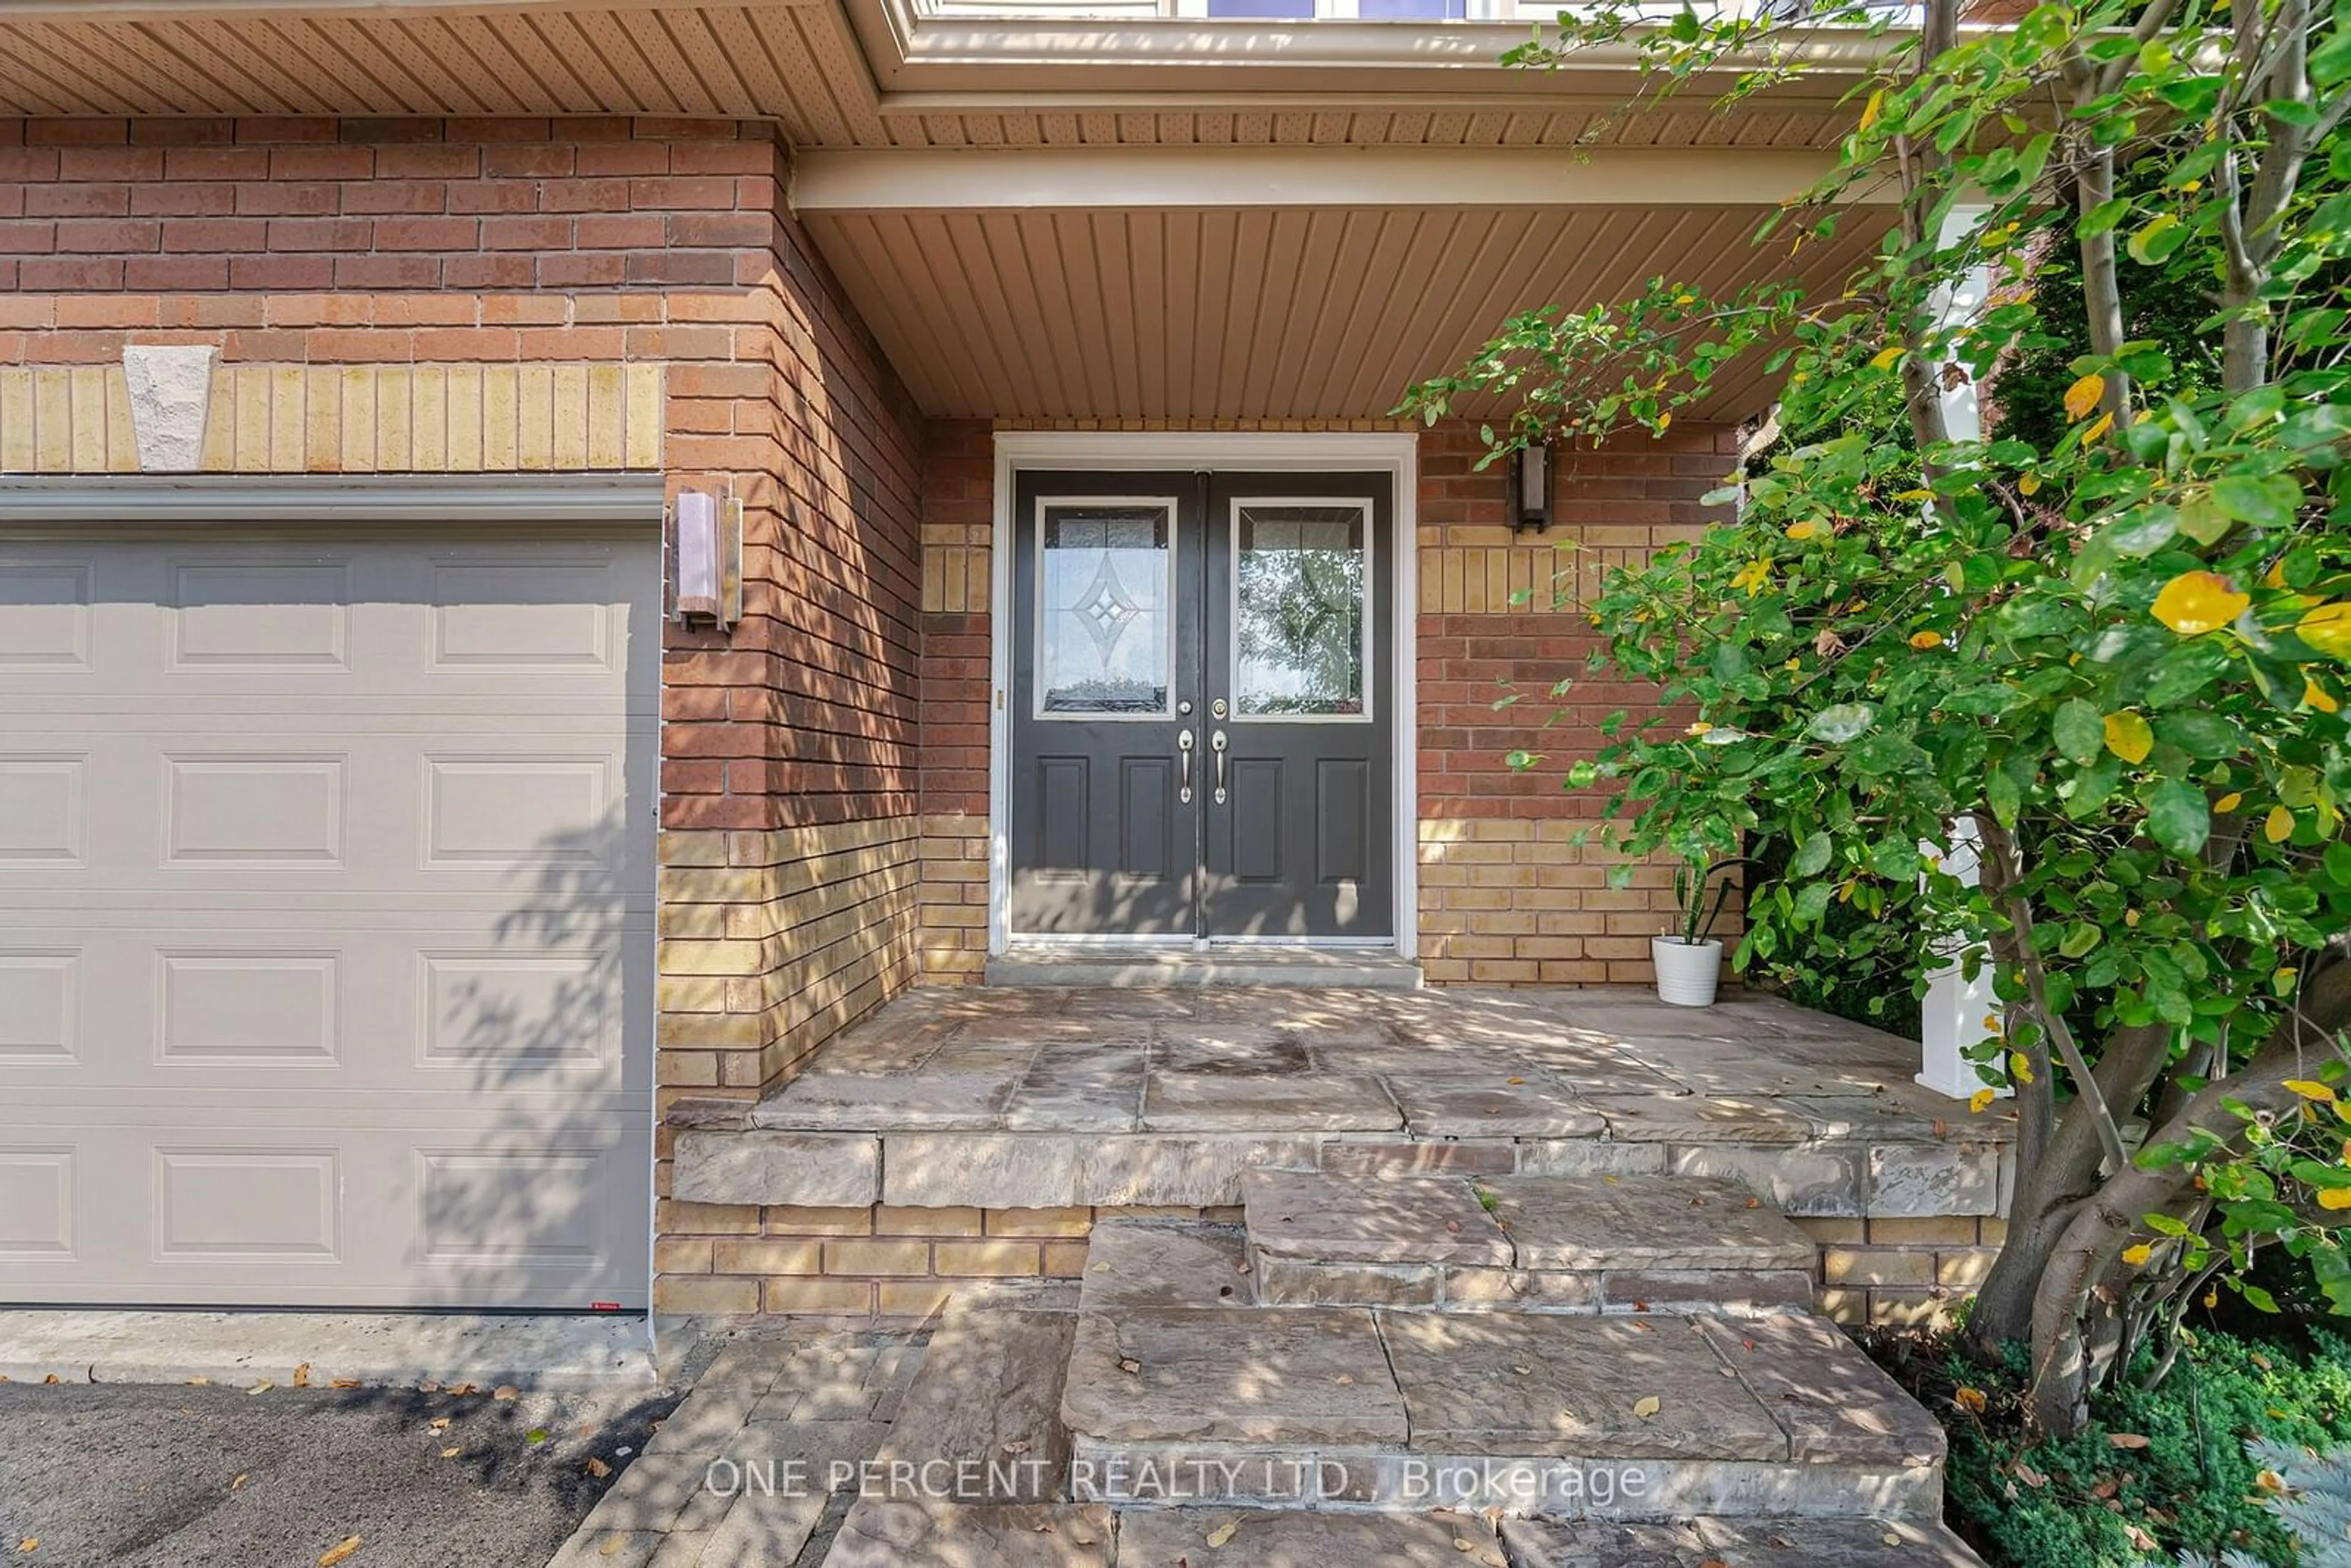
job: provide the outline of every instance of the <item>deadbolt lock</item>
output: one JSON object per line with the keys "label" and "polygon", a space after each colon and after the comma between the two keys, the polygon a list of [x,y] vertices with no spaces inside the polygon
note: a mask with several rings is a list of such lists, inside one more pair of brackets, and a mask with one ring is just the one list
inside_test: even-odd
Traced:
{"label": "deadbolt lock", "polygon": [[1227,717],[1228,710],[1226,699],[1218,698],[1213,700],[1210,706],[1211,716],[1219,722]]}

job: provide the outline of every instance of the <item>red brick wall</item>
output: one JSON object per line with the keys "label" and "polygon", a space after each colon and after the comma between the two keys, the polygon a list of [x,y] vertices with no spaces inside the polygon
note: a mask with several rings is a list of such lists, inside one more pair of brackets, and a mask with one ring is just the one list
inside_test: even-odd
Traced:
{"label": "red brick wall", "polygon": [[745,621],[729,634],[664,629],[662,1083],[674,1089],[758,1091],[833,1030],[906,982],[913,973],[920,576],[919,414],[782,201],[785,157],[767,125],[726,120],[273,118],[0,121],[0,364],[109,364],[131,343],[212,343],[225,366],[659,364],[666,376],[663,463],[674,487],[730,488],[746,501]]}

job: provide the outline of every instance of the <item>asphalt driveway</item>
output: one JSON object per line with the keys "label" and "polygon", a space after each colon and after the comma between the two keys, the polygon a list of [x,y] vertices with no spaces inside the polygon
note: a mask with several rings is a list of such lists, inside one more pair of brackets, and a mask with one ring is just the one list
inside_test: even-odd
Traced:
{"label": "asphalt driveway", "polygon": [[309,1568],[354,1536],[360,1544],[337,1563],[361,1568],[542,1568],[677,1400],[642,1390],[528,1394],[502,1400],[490,1392],[274,1387],[255,1395],[242,1386],[91,1385],[0,1385],[0,1562],[35,1568]]}

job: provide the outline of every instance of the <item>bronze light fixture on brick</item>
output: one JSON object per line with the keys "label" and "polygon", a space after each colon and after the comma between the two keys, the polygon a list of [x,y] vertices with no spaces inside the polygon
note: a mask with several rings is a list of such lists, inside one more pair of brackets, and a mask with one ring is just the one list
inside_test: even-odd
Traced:
{"label": "bronze light fixture on brick", "polygon": [[680,622],[727,629],[740,620],[742,610],[742,507],[738,498],[689,490],[678,493],[670,510],[667,544],[670,564],[670,615]]}
{"label": "bronze light fixture on brick", "polygon": [[1537,444],[1520,448],[1509,461],[1509,516],[1513,533],[1547,531],[1551,520],[1550,492],[1551,455],[1547,445]]}

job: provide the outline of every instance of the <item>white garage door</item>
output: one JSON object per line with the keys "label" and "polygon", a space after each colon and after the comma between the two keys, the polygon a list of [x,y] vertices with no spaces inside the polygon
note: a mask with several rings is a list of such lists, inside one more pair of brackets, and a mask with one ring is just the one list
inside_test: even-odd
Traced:
{"label": "white garage door", "polygon": [[237,538],[190,528],[0,538],[0,1302],[643,1307],[648,1227],[654,758],[658,700],[657,543],[585,530],[299,530]]}

